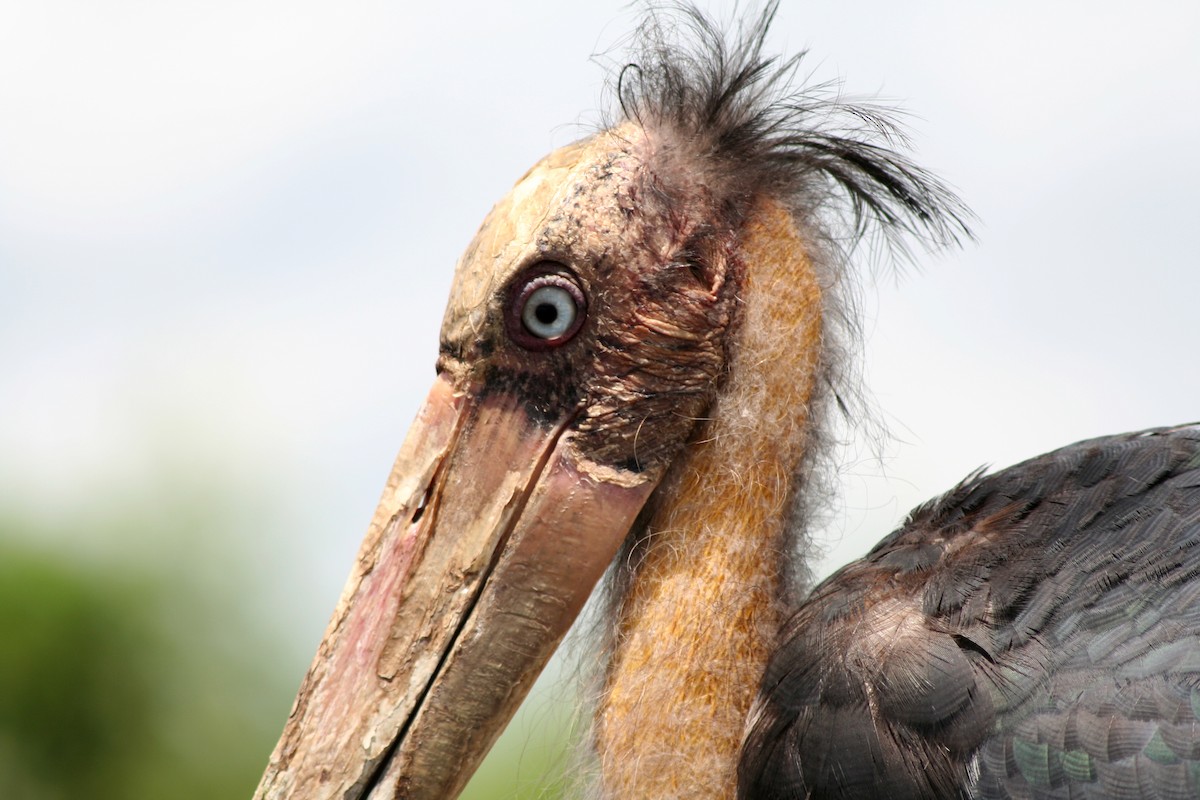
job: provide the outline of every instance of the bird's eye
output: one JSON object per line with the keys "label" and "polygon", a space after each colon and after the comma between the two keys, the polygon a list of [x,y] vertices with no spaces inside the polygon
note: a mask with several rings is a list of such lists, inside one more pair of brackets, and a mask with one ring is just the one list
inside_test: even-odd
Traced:
{"label": "bird's eye", "polygon": [[549,265],[541,268],[516,286],[516,291],[511,294],[507,325],[510,336],[522,347],[533,350],[546,349],[566,343],[579,331],[586,314],[586,302],[583,292],[573,278],[560,271],[549,271],[557,265]]}
{"label": "bird's eye", "polygon": [[570,329],[577,315],[577,309],[575,299],[570,292],[558,286],[549,285],[539,287],[529,295],[522,310],[522,321],[529,332],[543,339],[552,339],[560,337]]}

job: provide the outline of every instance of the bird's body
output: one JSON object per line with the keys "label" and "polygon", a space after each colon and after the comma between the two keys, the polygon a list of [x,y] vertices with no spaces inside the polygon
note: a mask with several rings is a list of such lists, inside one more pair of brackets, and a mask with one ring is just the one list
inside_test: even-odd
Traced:
{"label": "bird's body", "polygon": [[1036,797],[1136,798],[1200,796],[1200,699],[1191,695],[1200,671],[1197,549],[1200,496],[1196,430],[1159,431],[1077,445],[988,477],[973,477],[794,606],[814,508],[820,505],[829,415],[846,409],[845,344],[853,339],[851,255],[872,232],[893,243],[908,234],[942,245],[969,236],[968,213],[948,189],[893,148],[903,137],[880,111],[792,86],[800,58],[777,61],[761,54],[774,3],[730,40],[695,9],[650,13],[631,64],[616,77],[622,120],[545,158],[492,210],[458,265],[441,335],[437,380],[404,445],[343,594],[259,789],[261,800],[445,799],[457,795],[611,564],[611,617],[593,726],[598,795],[615,800]]}
{"label": "bird's body", "polygon": [[786,625],[756,704],[742,757],[743,798],[1084,798],[1114,800],[1200,796],[1200,427],[1181,427],[1084,441],[988,476],[974,476],[946,495],[913,511],[905,525],[818,587]]}

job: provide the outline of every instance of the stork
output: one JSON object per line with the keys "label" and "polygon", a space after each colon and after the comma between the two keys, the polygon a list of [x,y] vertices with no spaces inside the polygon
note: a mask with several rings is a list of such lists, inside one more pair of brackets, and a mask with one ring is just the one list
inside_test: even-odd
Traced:
{"label": "stork", "polygon": [[604,130],[546,156],[490,213],[457,266],[441,334],[436,380],[403,445],[343,593],[258,789],[257,798],[452,798],[460,791],[603,576],[610,569],[609,633],[592,731],[599,796],[610,798],[1111,798],[1200,797],[1200,430],[1183,425],[1078,443],[992,475],[978,474],[918,510],[870,552],[802,597],[803,558],[845,363],[849,262],[857,241],[874,234],[949,243],[969,235],[966,210],[939,181],[895,151],[892,123],[877,111],[822,98],[791,83],[800,59],[769,59],[762,45],[777,4],[771,3],[731,39],[694,9],[649,13],[633,57],[615,81],[621,116]]}

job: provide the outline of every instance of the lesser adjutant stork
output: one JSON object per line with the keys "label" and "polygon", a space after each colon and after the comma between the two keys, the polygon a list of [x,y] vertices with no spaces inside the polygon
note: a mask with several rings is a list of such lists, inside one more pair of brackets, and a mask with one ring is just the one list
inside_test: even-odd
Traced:
{"label": "lesser adjutant stork", "polygon": [[1200,796],[1200,432],[1185,426],[1078,443],[992,475],[977,474],[918,510],[868,554],[805,594],[802,561],[828,436],[823,426],[837,403],[847,335],[847,262],[857,240],[876,233],[946,243],[968,235],[965,210],[937,180],[895,152],[891,124],[872,109],[841,104],[791,84],[799,59],[773,61],[761,52],[774,4],[729,39],[695,10],[651,11],[633,57],[614,82],[621,115],[610,127],[547,156],[493,209],[459,263],[443,324],[435,383],[406,440],[342,596],[259,788],[259,798],[453,798],[501,730],[611,564],[611,618],[593,724],[597,795],[608,798],[1179,798]]}

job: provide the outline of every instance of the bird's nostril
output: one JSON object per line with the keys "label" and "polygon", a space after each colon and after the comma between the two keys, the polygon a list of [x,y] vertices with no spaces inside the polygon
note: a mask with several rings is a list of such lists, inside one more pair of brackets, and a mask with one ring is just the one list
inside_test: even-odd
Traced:
{"label": "bird's nostril", "polygon": [[426,487],[417,506],[413,512],[410,521],[411,525],[417,523],[423,516],[432,496],[433,488],[432,480]]}

